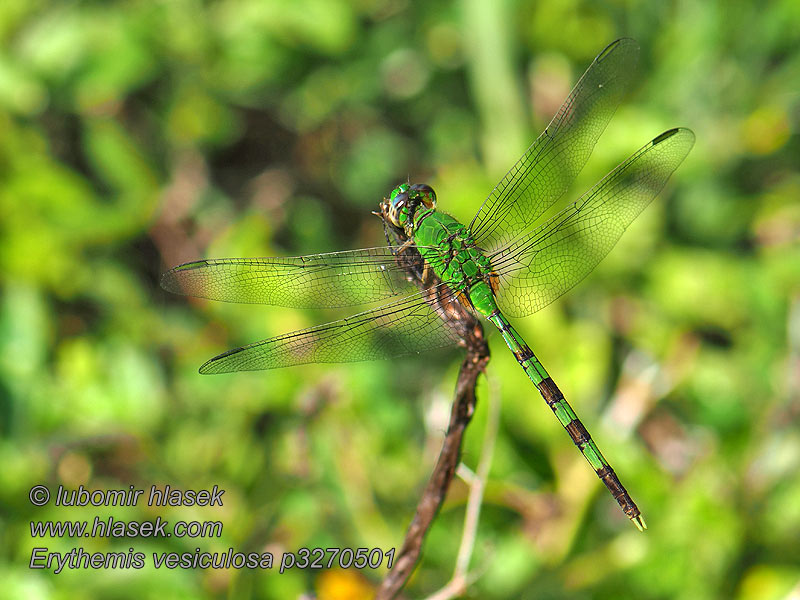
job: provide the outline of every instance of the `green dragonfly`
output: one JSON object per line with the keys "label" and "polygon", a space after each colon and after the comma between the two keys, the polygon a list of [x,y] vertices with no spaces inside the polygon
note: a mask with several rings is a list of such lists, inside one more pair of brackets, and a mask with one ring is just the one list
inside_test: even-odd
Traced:
{"label": "green dragonfly", "polygon": [[278,336],[224,352],[201,365],[201,374],[270,369],[312,362],[339,362],[368,360],[429,351],[462,341],[461,331],[441,306],[451,301],[492,323],[568,434],[624,511],[640,530],[647,528],[640,511],[559,389],[506,316],[522,317],[545,307],[585,277],[612,248],[628,225],[654,198],[694,145],[694,133],[682,127],[663,132],[628,158],[579,199],[546,221],[541,216],[561,197],[582,168],[632,80],[638,57],[638,45],[632,39],[620,39],[607,46],[593,61],[548,126],[488,196],[468,226],[436,210],[436,195],[429,185],[403,183],[379,204],[388,246],[287,258],[243,258],[202,260],[177,266],[163,275],[162,286],[168,291],[227,302],[256,303],[301,308],[329,308],[381,302],[377,307],[340,320]]}

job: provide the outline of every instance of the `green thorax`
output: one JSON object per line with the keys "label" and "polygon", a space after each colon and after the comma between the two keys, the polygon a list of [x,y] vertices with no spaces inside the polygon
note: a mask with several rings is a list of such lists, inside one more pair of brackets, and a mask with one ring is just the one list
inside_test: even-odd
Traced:
{"label": "green thorax", "polygon": [[489,260],[475,244],[467,227],[449,215],[438,212],[434,209],[420,209],[414,214],[414,224],[413,239],[422,256],[438,277],[459,295],[463,302],[467,301],[480,313],[487,317],[497,310],[492,287],[496,278]]}

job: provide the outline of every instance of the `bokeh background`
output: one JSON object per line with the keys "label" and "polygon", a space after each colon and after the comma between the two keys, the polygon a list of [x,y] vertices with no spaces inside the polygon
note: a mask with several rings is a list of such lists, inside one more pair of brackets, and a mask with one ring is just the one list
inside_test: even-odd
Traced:
{"label": "bokeh background", "polygon": [[[574,405],[644,512],[651,529],[642,535],[626,520],[495,335],[493,357],[464,450],[464,463],[474,469],[480,456],[490,392],[503,407],[472,567],[478,575],[467,598],[797,599],[800,595],[800,133],[800,4],[793,2],[482,1],[326,0],[189,0],[104,2],[3,0],[0,9],[0,590],[2,598],[369,598],[384,571],[277,572],[164,570],[30,570],[31,547],[100,551],[289,551],[305,546],[398,548],[441,443],[460,357],[458,350],[422,357],[209,377],[196,373],[202,361],[228,348],[348,314],[220,304],[167,295],[158,285],[160,271],[181,262],[204,257],[291,255],[381,245],[384,233],[371,211],[391,188],[408,177],[435,185],[442,208],[466,220],[546,123],[593,57],[617,36],[635,37],[642,49],[634,92],[621,106],[569,196],[574,198],[650,138],[673,126],[691,126],[698,144],[667,186],[591,276],[555,304],[516,324]],[[31,507],[27,491],[36,483],[73,488],[223,487],[223,509],[67,509]],[[30,519],[91,519],[96,515],[127,519],[214,519],[225,523],[222,538],[194,540],[31,539]],[[455,481],[405,596],[420,599],[444,585],[453,569],[464,515],[466,485]]]}

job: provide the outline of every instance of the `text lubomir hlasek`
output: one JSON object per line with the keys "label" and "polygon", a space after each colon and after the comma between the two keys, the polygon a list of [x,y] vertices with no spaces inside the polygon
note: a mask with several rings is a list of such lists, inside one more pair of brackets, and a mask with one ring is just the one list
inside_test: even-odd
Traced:
{"label": "text lubomir hlasek", "polygon": [[[76,490],[69,490],[60,485],[56,495],[55,506],[136,506],[146,490],[135,488],[132,484],[128,489],[108,490],[87,490],[82,485]],[[209,490],[184,490],[173,488],[169,485],[165,485],[163,489],[153,485],[149,489],[147,500],[147,506],[223,506],[222,495],[226,492],[215,485]]]}

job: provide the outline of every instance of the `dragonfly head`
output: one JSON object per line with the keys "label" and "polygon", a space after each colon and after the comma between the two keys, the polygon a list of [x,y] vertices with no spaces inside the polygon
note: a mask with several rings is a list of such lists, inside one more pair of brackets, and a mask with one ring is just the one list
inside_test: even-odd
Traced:
{"label": "dragonfly head", "polygon": [[388,199],[384,201],[385,212],[392,225],[404,230],[410,236],[413,231],[414,216],[417,209],[421,206],[430,209],[435,209],[436,203],[436,195],[433,189],[425,184],[412,184],[404,183],[394,189]]}

